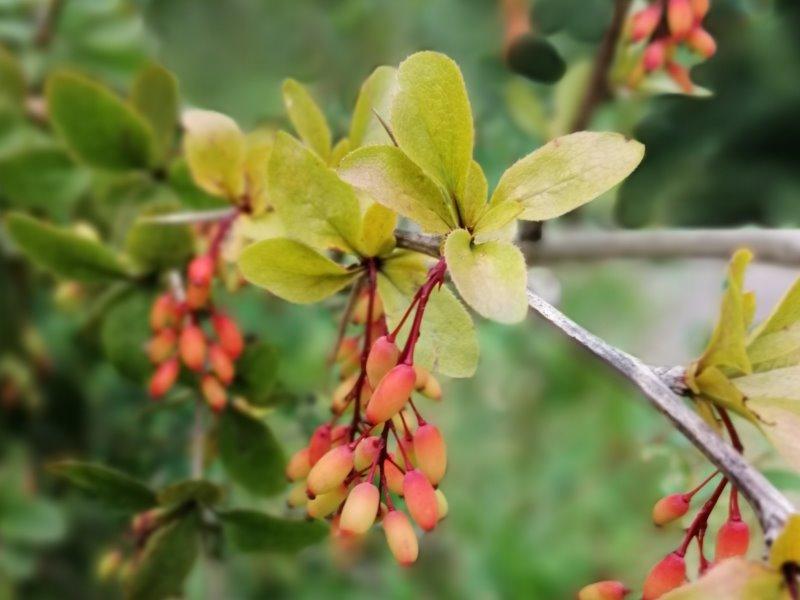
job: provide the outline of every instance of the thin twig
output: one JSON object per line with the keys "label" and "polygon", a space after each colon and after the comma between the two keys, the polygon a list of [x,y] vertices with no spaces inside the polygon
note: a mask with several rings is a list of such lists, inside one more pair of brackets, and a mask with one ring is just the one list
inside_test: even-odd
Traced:
{"label": "thin twig", "polygon": [[34,36],[34,43],[37,48],[44,49],[49,45],[53,38],[64,3],[64,0],[49,0],[47,4],[43,7],[38,19]]}
{"label": "thin twig", "polygon": [[195,404],[193,428],[191,432],[190,451],[190,474],[192,479],[201,479],[203,475],[204,465],[205,434],[204,419],[204,408],[201,401],[196,401]]}
{"label": "thin twig", "polygon": [[195,224],[220,221],[230,217],[238,212],[235,208],[225,208],[202,211],[190,211],[142,216],[137,220],[141,223],[148,223],[168,225],[178,225]]}

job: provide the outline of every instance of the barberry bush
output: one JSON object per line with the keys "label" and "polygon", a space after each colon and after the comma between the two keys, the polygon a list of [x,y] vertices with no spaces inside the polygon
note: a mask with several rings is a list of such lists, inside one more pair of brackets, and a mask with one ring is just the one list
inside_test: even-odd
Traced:
{"label": "barberry bush", "polygon": [[[10,431],[39,444],[42,406],[74,392],[65,384],[42,385],[52,372],[54,323],[29,319],[29,278],[52,291],[45,315],[62,311],[73,329],[75,369],[97,373],[103,407],[89,407],[92,415],[126,397],[133,411],[104,432],[105,460],[61,442],[55,452],[16,450],[10,517],[0,518],[0,533],[11,541],[0,562],[4,585],[32,577],[23,562],[38,545],[59,543],[68,527],[60,508],[17,473],[75,488],[116,521],[91,552],[101,591],[139,600],[191,595],[236,596],[218,588],[221,563],[245,555],[291,555],[328,541],[326,564],[374,560],[382,536],[397,569],[419,569],[457,508],[447,471],[466,470],[503,439],[484,421],[456,452],[442,421],[459,424],[467,411],[460,397],[492,344],[481,331],[519,331],[531,309],[632,380],[704,456],[685,478],[676,477],[643,500],[653,511],[636,513],[637,529],[685,530],[673,540],[648,536],[649,571],[615,573],[603,564],[602,539],[588,522],[567,534],[588,548],[594,576],[572,573],[567,589],[581,600],[615,600],[634,592],[644,598],[798,598],[799,532],[792,502],[759,469],[754,448],[770,448],[795,482],[798,463],[799,284],[794,283],[770,313],[759,309],[744,281],[753,258],[794,263],[769,244],[775,230],[736,240],[711,253],[700,241],[697,252],[730,258],[719,310],[700,358],[669,368],[650,367],[587,332],[545,301],[531,269],[545,263],[550,239],[647,164],[646,149],[623,116],[607,117],[629,102],[643,107],[665,92],[697,101],[714,91],[694,84],[689,69],[716,54],[712,2],[695,0],[616,1],[601,32],[592,70],[568,65],[569,45],[546,37],[548,26],[579,38],[549,2],[533,5],[511,0],[500,3],[506,29],[501,56],[511,71],[557,88],[553,94],[516,79],[508,86],[508,109],[519,128],[538,137],[500,163],[480,137],[470,79],[447,53],[410,51],[399,62],[364,70],[351,111],[332,126],[327,98],[292,77],[273,83],[285,116],[247,127],[209,105],[188,102],[173,72],[146,57],[149,39],[141,34],[141,20],[123,3],[57,2],[8,9],[23,24],[0,55],[2,126],[0,177],[10,281],[8,343],[0,360],[3,405]],[[115,459],[116,431],[141,445],[141,465]],[[514,504],[513,491],[495,488],[487,506],[472,507],[483,518]],[[542,448],[544,468],[561,453],[557,436]],[[605,299],[620,327],[628,316],[615,295]],[[580,257],[580,229],[574,241],[550,256]],[[583,368],[568,354],[560,368],[577,380]],[[68,404],[47,416],[45,423],[74,417]],[[615,249],[601,243],[581,256],[589,260]],[[490,378],[492,389],[476,396],[487,402],[505,383]],[[570,493],[556,475],[557,503]],[[532,341],[526,336],[513,352],[525,356]],[[661,256],[656,238],[640,254]],[[525,562],[548,562],[546,546]],[[521,466],[494,464],[519,479]],[[619,499],[624,493],[607,482],[604,493]],[[480,106],[482,118],[504,109]],[[146,420],[152,432],[132,434]],[[125,377],[122,388],[105,381]]]}

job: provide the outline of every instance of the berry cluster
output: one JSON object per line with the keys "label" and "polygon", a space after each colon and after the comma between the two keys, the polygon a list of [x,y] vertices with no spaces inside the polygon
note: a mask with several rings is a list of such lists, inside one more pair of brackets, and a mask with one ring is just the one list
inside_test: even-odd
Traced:
{"label": "berry cluster", "polygon": [[684,92],[691,93],[694,88],[688,69],[677,61],[676,54],[681,46],[685,47],[706,59],[711,57],[716,51],[716,42],[710,33],[703,28],[703,21],[710,7],[710,0],[656,0],[648,6],[633,14],[629,28],[631,42],[635,44],[644,44],[644,50],[638,63],[631,73],[629,79],[631,87],[637,87],[647,74],[663,70],[677,83]]}
{"label": "berry cluster", "polygon": [[[447,500],[438,486],[445,473],[447,462],[446,445],[438,428],[425,420],[412,399],[414,391],[432,399],[441,399],[441,385],[428,371],[414,363],[414,349],[418,341],[425,308],[431,293],[443,282],[446,269],[443,259],[432,268],[397,327],[390,333],[376,289],[376,267],[373,259],[367,259],[363,288],[352,312],[346,311],[345,318],[363,329],[361,335],[342,339],[338,347],[337,358],[342,381],[334,393],[331,405],[333,417],[314,431],[307,446],[294,454],[287,465],[287,477],[296,483],[290,493],[289,504],[296,507],[305,506],[310,517],[332,520],[334,538],[345,544],[365,534],[377,520],[381,522],[390,551],[401,565],[411,565],[418,556],[418,539],[410,519],[398,506],[401,497],[411,518],[424,531],[431,531],[447,513]],[[403,349],[398,346],[397,335],[413,311],[414,316]],[[345,423],[337,423],[344,416],[349,416]]]}
{"label": "berry cluster", "polygon": [[[198,376],[199,387],[206,402],[215,413],[223,410],[228,400],[227,388],[233,380],[235,373],[235,363],[244,349],[244,340],[238,327],[232,319],[216,309],[210,300],[212,286],[218,261],[220,244],[229,226],[229,222],[222,222],[219,226],[208,252],[193,259],[188,265],[186,291],[174,290],[160,295],[153,304],[150,316],[150,324],[154,333],[148,345],[147,352],[156,369],[150,381],[149,390],[154,399],[161,398],[175,383],[180,375],[181,364]],[[204,329],[205,323],[210,323],[209,332]]]}
{"label": "berry cluster", "polygon": [[150,509],[133,516],[124,537],[124,543],[103,553],[99,558],[96,567],[97,578],[104,583],[115,579],[122,583],[127,583],[132,575],[149,539],[162,527],[168,523],[170,515],[161,509]]}

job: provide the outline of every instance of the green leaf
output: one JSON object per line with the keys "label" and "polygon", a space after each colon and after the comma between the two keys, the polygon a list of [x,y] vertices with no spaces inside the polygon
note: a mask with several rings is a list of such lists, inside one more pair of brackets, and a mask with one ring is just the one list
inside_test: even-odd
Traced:
{"label": "green leaf", "polygon": [[[143,222],[137,222],[129,231],[126,237],[125,246],[126,253],[141,267],[148,271],[161,270],[173,267],[180,267],[188,261],[194,253],[194,238],[190,227]],[[173,212],[179,210],[179,204],[167,200],[160,200],[152,203],[141,212],[139,216],[144,217]]]}
{"label": "green leaf", "polygon": [[454,231],[448,236],[444,246],[444,255],[453,281],[462,298],[482,316],[504,323],[514,323],[523,320],[527,313],[526,284],[527,276],[524,258],[518,248],[509,243],[493,241],[473,245],[469,232],[460,229]]}
{"label": "green leaf", "polygon": [[534,81],[551,84],[562,78],[566,70],[566,63],[556,49],[548,40],[531,33],[527,33],[516,38],[507,51],[506,61],[512,71]]}
{"label": "green leaf", "polygon": [[134,81],[131,93],[131,102],[141,116],[145,118],[153,130],[156,142],[157,159],[162,160],[171,148],[174,138],[178,120],[179,102],[177,80],[171,72],[159,65],[151,64],[138,72]]}
{"label": "green leaf", "polygon": [[228,202],[218,196],[210,194],[199,187],[194,181],[186,160],[182,157],[178,157],[169,167],[168,178],[168,182],[170,187],[180,199],[181,203],[186,207],[199,210],[225,208],[229,206]]}
{"label": "green leaf", "polygon": [[151,335],[149,323],[149,315],[153,299],[151,294],[138,291],[127,295],[113,304],[104,317],[100,333],[102,347],[107,359],[122,375],[136,382],[142,382],[153,373],[153,367],[148,359],[145,351],[147,342]]}
{"label": "green leaf", "polygon": [[243,353],[236,363],[236,391],[245,397],[249,403],[258,406],[269,406],[272,402],[277,380],[279,361],[279,355],[276,348],[262,342],[256,342],[247,345]]}
{"label": "green leaf", "polygon": [[797,279],[776,306],[772,312],[759,326],[751,335],[751,342],[757,340],[762,336],[779,332],[800,323],[800,279]]}
{"label": "green leaf", "polygon": [[524,208],[521,203],[513,201],[507,201],[493,206],[484,212],[475,225],[473,231],[477,242],[485,242],[484,237],[499,231],[503,229],[516,220]]}
{"label": "green leaf", "polygon": [[158,504],[167,507],[174,507],[181,506],[190,502],[198,503],[212,506],[220,502],[223,496],[223,491],[221,487],[209,481],[198,479],[180,481],[160,489],[157,495]]}
{"label": "green leaf", "polygon": [[23,105],[26,93],[26,83],[21,64],[14,55],[0,45],[0,99],[6,102],[10,105],[21,109]]}
{"label": "green leaf", "polygon": [[370,146],[352,152],[342,160],[338,172],[342,179],[366,193],[374,200],[403,216],[416,222],[426,233],[446,233],[457,226],[452,206],[439,187],[415,164],[399,149],[389,146]]}
{"label": "green leaf", "polygon": [[126,600],[159,600],[181,596],[184,581],[193,567],[198,553],[199,544],[198,517],[194,511],[178,517],[159,528],[155,533],[150,536],[127,586],[125,596]]}
{"label": "green leaf", "polygon": [[723,598],[727,600],[781,600],[785,598],[781,574],[760,563],[750,561],[740,557],[734,557],[723,561],[712,566],[710,570],[697,580],[682,586],[662,596],[661,600],[708,600],[712,598]]}
{"label": "green leaf", "polygon": [[284,474],[285,458],[282,450],[271,431],[265,423],[235,409],[230,408],[220,417],[219,432],[219,446],[220,456],[227,471],[234,480],[251,493],[262,496],[270,496],[281,492],[286,484]]}
{"label": "green leaf", "polygon": [[781,569],[785,564],[790,563],[795,565],[800,564],[800,515],[794,514],[789,517],[782,531],[774,541],[770,550],[770,563],[776,569]]}
{"label": "green leaf", "polygon": [[66,533],[67,529],[66,520],[61,508],[53,502],[40,497],[20,496],[15,495],[11,497],[5,496],[0,503],[0,533],[6,545],[17,542],[23,545],[33,545],[50,544],[60,541]]}
{"label": "green leaf", "polygon": [[245,138],[235,121],[223,114],[211,111],[199,110],[189,110],[183,114],[182,120],[185,130],[183,145],[184,152],[189,169],[196,184],[203,190],[210,194],[223,197],[231,201],[238,199],[244,190],[244,179],[243,175],[246,157],[246,145]]}
{"label": "green leaf", "polygon": [[644,145],[615,133],[578,132],[555,139],[515,163],[502,176],[492,196],[491,205],[495,206],[510,200],[522,203],[525,209],[520,218],[539,221],[555,218],[573,210],[599,196],[619,183],[629,175],[641,161],[644,155]]}
{"label": "green leaf", "polygon": [[362,146],[391,144],[392,141],[383,125],[379,121],[374,113],[378,113],[387,123],[390,119],[391,106],[398,89],[397,76],[397,68],[386,66],[380,66],[374,70],[361,86],[352,117],[349,134],[350,149],[354,150]]}
{"label": "green leaf", "polygon": [[770,333],[760,334],[747,345],[747,354],[755,373],[793,365],[800,363],[800,321],[783,329]]}
{"label": "green leaf", "polygon": [[51,472],[68,480],[75,486],[87,493],[94,499],[113,508],[127,511],[138,512],[154,507],[157,502],[156,495],[150,488],[140,481],[120,471],[101,465],[69,460],[53,463],[48,467]]}
{"label": "green leaf", "polygon": [[358,271],[350,271],[302,243],[284,238],[262,240],[249,246],[242,251],[238,264],[242,274],[248,281],[288,301],[299,303],[310,303],[317,302],[337,292],[352,282],[358,275]]}
{"label": "green leaf", "polygon": [[400,148],[431,177],[447,190],[451,197],[463,197],[472,160],[474,134],[471,110],[464,81],[457,64],[445,55],[433,52],[419,52],[406,59],[400,66],[398,72],[399,88],[392,109],[392,128]]}
{"label": "green leaf", "polygon": [[314,521],[283,519],[253,510],[230,510],[219,514],[228,537],[239,550],[246,552],[281,552],[294,553],[306,547],[317,543],[326,538],[329,532],[329,527],[321,521]]}
{"label": "green leaf", "polygon": [[282,87],[283,101],[293,127],[306,145],[325,161],[329,161],[331,154],[332,136],[325,116],[306,88],[294,79],[286,79]]}
{"label": "green leaf", "polygon": [[363,215],[361,237],[359,245],[360,254],[367,257],[379,256],[390,252],[395,246],[396,241],[394,233],[397,223],[397,214],[379,203],[371,203]]}
{"label": "green leaf", "polygon": [[484,172],[478,163],[472,160],[468,175],[464,196],[456,199],[459,214],[465,227],[473,229],[476,224],[487,208],[487,204],[488,184]]}
{"label": "green leaf", "polygon": [[361,221],[359,203],[353,189],[339,178],[334,171],[327,167],[318,156],[287,134],[280,132],[277,136],[268,167],[268,185],[270,192],[270,199],[281,217],[290,235],[317,248],[335,248],[345,251],[354,251],[360,234]]}
{"label": "green leaf", "polygon": [[58,276],[69,279],[87,282],[111,281],[126,278],[128,274],[113,252],[101,244],[74,232],[47,224],[20,213],[9,213],[6,224],[10,236],[24,254],[37,264]]}
{"label": "green leaf", "polygon": [[78,158],[97,168],[113,170],[143,169],[152,165],[154,156],[154,140],[153,133],[147,122],[128,105],[106,88],[77,74],[68,72],[59,72],[49,77],[46,86],[46,93],[49,115],[55,129]]}
{"label": "green leaf", "polygon": [[729,380],[718,367],[711,366],[704,369],[694,378],[694,383],[703,395],[716,404],[733,411],[757,425],[756,419],[746,405],[745,397],[737,386]]}
{"label": "green leaf", "polygon": [[263,215],[269,204],[267,196],[268,172],[269,161],[274,143],[274,134],[269,131],[258,130],[246,135],[246,155],[244,169],[250,211],[250,215],[257,217]]}
{"label": "green leaf", "polygon": [[[460,378],[473,376],[478,363],[479,349],[473,322],[468,312],[447,286],[443,286],[432,293],[423,318],[420,337],[415,352],[415,362],[446,376]],[[417,254],[409,252],[396,252],[383,262],[378,278],[378,289],[387,317],[388,324],[392,330],[396,327],[412,300],[414,294],[426,279],[427,268],[424,259]],[[410,324],[408,320],[398,336],[401,344],[407,339]]]}

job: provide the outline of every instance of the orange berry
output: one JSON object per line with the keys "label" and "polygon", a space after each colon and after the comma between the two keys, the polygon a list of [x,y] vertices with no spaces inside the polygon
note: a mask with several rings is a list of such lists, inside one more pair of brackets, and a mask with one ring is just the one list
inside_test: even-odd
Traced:
{"label": "orange berry", "polygon": [[201,371],[205,365],[206,353],[206,342],[204,333],[198,326],[193,325],[183,328],[180,336],[179,347],[181,359],[188,368],[195,371]]}
{"label": "orange berry", "polygon": [[637,12],[633,15],[631,20],[630,37],[633,42],[638,42],[648,38],[652,35],[661,19],[662,13],[662,7],[661,2],[657,2]]}
{"label": "orange berry", "polygon": [[392,461],[397,461],[395,454],[389,454],[389,457],[393,460],[385,459],[383,463],[383,467],[388,487],[391,492],[401,496],[403,495],[403,489],[404,473]]}
{"label": "orange berry", "polygon": [[705,17],[709,10],[710,6],[710,0],[691,0],[692,9],[695,19],[699,21]]}
{"label": "orange berry", "polygon": [[168,293],[163,293],[154,302],[151,308],[150,315],[150,322],[151,328],[155,331],[178,325],[180,315],[180,311],[174,298]]}
{"label": "orange berry", "polygon": [[354,466],[356,471],[361,471],[370,467],[379,456],[382,446],[382,442],[380,438],[376,436],[370,436],[361,439],[355,449],[354,458]]}
{"label": "orange berry", "polygon": [[667,71],[669,75],[680,87],[684,93],[689,94],[694,90],[694,85],[686,68],[676,62],[670,61],[667,65]]}
{"label": "orange berry", "polygon": [[230,358],[218,344],[212,344],[209,349],[209,360],[212,370],[224,385],[228,385],[233,381],[235,374],[235,368],[234,364]]}
{"label": "orange berry", "polygon": [[694,23],[694,15],[690,0],[669,0],[667,11],[668,24],[673,37],[677,39],[683,39],[688,35]]}
{"label": "orange berry", "polygon": [[662,526],[667,524],[681,517],[687,513],[690,507],[690,499],[684,494],[679,493],[666,496],[660,499],[654,506],[652,512],[652,518],[655,525]]}
{"label": "orange berry", "polygon": [[187,287],[186,296],[186,305],[193,310],[198,310],[206,306],[210,295],[210,286],[199,286],[195,285],[190,282]]}
{"label": "orange berry", "polygon": [[307,502],[307,512],[310,517],[318,519],[323,519],[335,511],[345,499],[347,495],[347,488],[343,483],[330,491],[316,496]]}
{"label": "orange berry", "polygon": [[586,586],[578,592],[577,600],[622,600],[630,590],[625,585],[618,581],[607,580],[594,583]]}
{"label": "orange berry", "polygon": [[151,362],[157,365],[173,355],[176,348],[177,339],[177,335],[173,329],[163,329],[158,333],[148,342],[147,353]]}
{"label": "orange berry", "polygon": [[312,435],[309,444],[309,462],[312,467],[325,454],[331,449],[331,438],[332,428],[330,424],[323,424],[318,427]]}
{"label": "orange berry", "polygon": [[333,413],[338,415],[343,413],[349,405],[348,397],[356,384],[358,377],[358,373],[353,373],[353,374],[342,380],[335,389],[332,396],[331,406],[331,410]]}
{"label": "orange berry", "polygon": [[414,469],[407,472],[403,481],[403,494],[411,516],[422,529],[426,531],[432,530],[438,521],[438,503],[434,488],[425,476],[420,470]]}
{"label": "orange berry", "polygon": [[418,543],[416,535],[410,522],[405,513],[397,510],[390,510],[384,517],[382,523],[388,545],[395,559],[403,566],[408,566],[412,564],[416,561],[418,554]]}
{"label": "orange berry", "polygon": [[217,378],[212,375],[204,375],[201,381],[201,391],[209,407],[216,413],[220,413],[225,407],[227,403],[227,393],[225,388]]}
{"label": "orange berry", "polygon": [[176,357],[164,362],[157,368],[150,381],[149,390],[151,396],[156,399],[162,397],[174,384],[178,377],[180,370],[180,365]]}
{"label": "orange berry", "polygon": [[340,424],[332,428],[331,433],[331,446],[333,447],[340,446],[344,444],[349,442],[348,435],[350,429],[349,425]]}
{"label": "orange berry", "polygon": [[188,279],[191,284],[200,287],[209,287],[214,273],[214,261],[209,254],[194,258],[189,264],[188,269]]}
{"label": "orange berry", "polygon": [[306,447],[299,450],[292,455],[287,463],[285,471],[287,479],[291,481],[296,481],[305,478],[308,474],[311,467],[309,459],[309,448]]}
{"label": "orange berry", "polygon": [[353,467],[353,452],[348,445],[343,445],[331,449],[312,466],[307,478],[307,486],[310,493],[314,495],[323,494],[332,490],[344,482]]}
{"label": "orange berry", "polygon": [[360,366],[360,356],[361,352],[359,346],[359,340],[355,337],[349,337],[343,339],[339,347],[336,360],[340,367],[343,376],[348,376],[357,371]]}
{"label": "orange berry", "polygon": [[749,528],[747,524],[740,519],[730,519],[722,525],[717,534],[715,553],[715,563],[728,558],[733,557],[744,556],[747,552],[749,544]]}
{"label": "orange berry", "polygon": [[670,591],[682,585],[686,582],[686,566],[684,558],[673,551],[653,567],[649,573],[643,585],[643,595],[642,600],[655,600]]}
{"label": "orange berry", "polygon": [[433,485],[437,485],[445,474],[447,463],[446,445],[438,428],[433,425],[426,423],[418,428],[413,437],[413,445],[416,465]]}
{"label": "orange berry", "polygon": [[212,324],[217,336],[220,345],[225,352],[232,360],[236,360],[242,353],[244,346],[244,341],[241,333],[235,322],[230,318],[220,313],[215,313],[212,317]]}
{"label": "orange berry", "polygon": [[345,534],[360,535],[366,533],[375,521],[379,506],[379,489],[370,482],[362,482],[354,487],[349,494],[344,504],[339,523],[340,530]]}
{"label": "orange berry", "polygon": [[403,408],[414,388],[416,377],[413,366],[402,364],[394,367],[381,379],[374,392],[365,412],[366,419],[373,424],[379,424],[389,419]]}
{"label": "orange berry", "polygon": [[647,72],[651,72],[660,69],[664,64],[666,57],[666,43],[662,40],[655,40],[648,45],[645,50],[643,56],[643,63],[644,68]]}
{"label": "orange berry", "polygon": [[716,42],[710,33],[709,33],[698,24],[697,26],[693,28],[687,39],[687,43],[692,49],[705,58],[709,58],[715,54],[717,47]]}
{"label": "orange berry", "polygon": [[366,368],[368,379],[371,385],[375,387],[392,368],[396,366],[400,352],[394,341],[389,340],[388,336],[381,336],[375,341],[370,350],[367,361]]}

